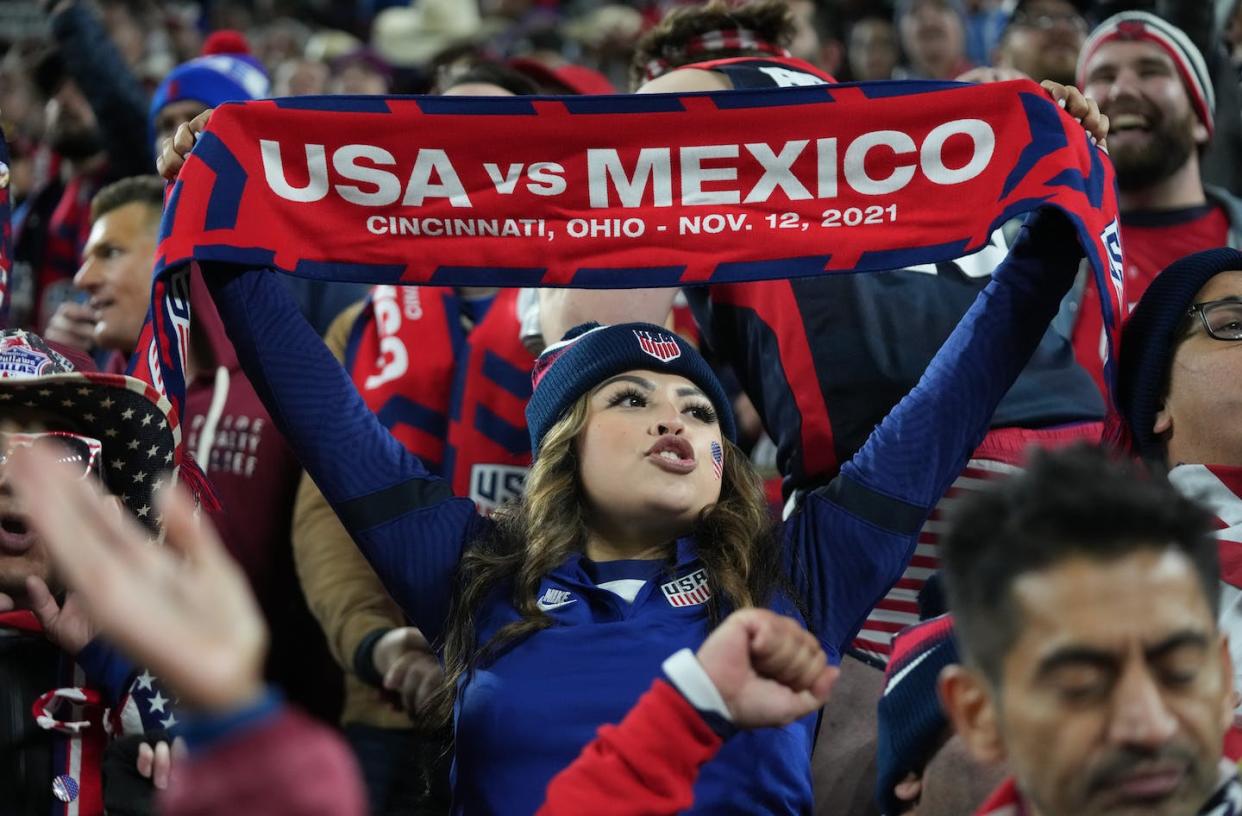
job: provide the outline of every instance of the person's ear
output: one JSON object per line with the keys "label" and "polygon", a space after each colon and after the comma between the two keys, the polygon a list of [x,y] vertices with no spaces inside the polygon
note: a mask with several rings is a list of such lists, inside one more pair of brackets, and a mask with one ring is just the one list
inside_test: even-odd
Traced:
{"label": "person's ear", "polygon": [[1194,140],[1194,144],[1199,145],[1205,145],[1210,141],[1210,137],[1208,129],[1196,116],[1194,125],[1192,129],[1192,135]]}
{"label": "person's ear", "polygon": [[911,771],[893,787],[893,795],[902,802],[907,803],[917,803],[922,793],[922,780],[921,775]]}
{"label": "person's ear", "polygon": [[1221,682],[1223,691],[1222,696],[1222,726],[1226,731],[1233,726],[1235,718],[1235,711],[1239,701],[1239,695],[1234,686],[1234,668],[1228,634],[1222,632],[1219,637]]}
{"label": "person's ear", "polygon": [[979,671],[960,665],[950,665],[943,669],[938,680],[938,691],[941,703],[946,715],[974,758],[982,763],[994,763],[1005,760],[1005,752],[998,721],[998,707],[989,684]]}
{"label": "person's ear", "polygon": [[1157,411],[1153,422],[1152,431],[1153,435],[1160,437],[1173,430],[1173,420],[1171,412],[1166,401]]}

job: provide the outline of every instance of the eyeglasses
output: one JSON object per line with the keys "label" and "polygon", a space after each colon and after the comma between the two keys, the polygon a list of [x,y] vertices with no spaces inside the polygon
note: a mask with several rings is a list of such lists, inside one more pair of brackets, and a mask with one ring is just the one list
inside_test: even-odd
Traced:
{"label": "eyeglasses", "polygon": [[1215,339],[1225,341],[1242,341],[1242,300],[1227,299],[1193,304],[1187,311],[1187,317],[1192,318],[1197,314],[1208,334]]}
{"label": "eyeglasses", "polygon": [[1059,23],[1083,33],[1088,30],[1087,22],[1082,16],[1071,12],[1054,13],[1048,12],[1040,13],[1018,12],[1013,15],[1012,23],[1038,29],[1044,31],[1053,30]]}
{"label": "eyeglasses", "polygon": [[6,464],[12,454],[16,449],[24,447],[48,449],[59,461],[81,469],[79,478],[84,479],[92,474],[99,475],[102,447],[102,443],[97,439],[67,432],[54,431],[38,433],[0,433],[0,442],[4,443],[0,457],[0,466]]}

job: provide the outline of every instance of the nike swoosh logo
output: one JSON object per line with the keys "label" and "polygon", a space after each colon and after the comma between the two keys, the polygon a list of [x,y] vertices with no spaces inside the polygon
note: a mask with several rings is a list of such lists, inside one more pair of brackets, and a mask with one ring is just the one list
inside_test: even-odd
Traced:
{"label": "nike swoosh logo", "polygon": [[561,602],[550,604],[547,603],[541,599],[537,603],[538,608],[542,611],[549,611],[564,607],[577,602],[577,599],[572,599]]}

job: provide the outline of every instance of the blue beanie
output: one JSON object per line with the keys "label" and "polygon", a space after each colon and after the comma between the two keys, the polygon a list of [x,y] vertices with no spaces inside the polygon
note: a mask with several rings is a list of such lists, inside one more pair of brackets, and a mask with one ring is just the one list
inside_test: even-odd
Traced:
{"label": "blue beanie", "polygon": [[949,726],[939,700],[937,685],[942,668],[960,662],[951,615],[946,614],[908,627],[897,634],[892,643],[890,658],[885,671],[885,687],[878,705],[878,723],[876,801],[884,814],[900,813],[901,804],[894,795],[894,787],[910,772],[921,772],[936,749]]}
{"label": "blue beanie", "polygon": [[153,96],[149,111],[149,124],[153,134],[156,115],[168,104],[185,100],[198,101],[210,109],[228,101],[244,101],[266,97],[270,92],[269,78],[259,62],[249,54],[214,54],[193,59],[174,68],[158,86]]}
{"label": "blue beanie", "polygon": [[701,389],[715,408],[724,435],[731,441],[736,441],[736,428],[730,402],[723,387],[709,365],[696,349],[675,333],[657,325],[646,323],[630,323],[607,326],[596,323],[586,323],[569,330],[561,341],[550,346],[541,354],[532,371],[533,392],[525,411],[533,456],[537,457],[542,440],[548,431],[581,396],[612,376],[636,369],[679,375],[691,381]]}
{"label": "blue beanie", "polygon": [[1136,306],[1123,329],[1118,377],[1118,400],[1120,411],[1133,441],[1134,452],[1148,459],[1163,459],[1162,442],[1152,431],[1156,415],[1163,404],[1172,360],[1178,341],[1178,333],[1199,290],[1213,277],[1222,272],[1242,269],[1242,252],[1229,248],[1217,248],[1199,252],[1177,260],[1157,275]]}

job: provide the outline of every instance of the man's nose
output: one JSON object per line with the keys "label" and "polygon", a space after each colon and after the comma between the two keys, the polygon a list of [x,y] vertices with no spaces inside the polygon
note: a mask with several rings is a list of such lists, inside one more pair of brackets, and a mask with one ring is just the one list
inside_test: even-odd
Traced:
{"label": "man's nose", "polygon": [[1110,741],[1118,745],[1157,749],[1168,743],[1175,736],[1178,726],[1177,718],[1165,699],[1160,685],[1147,666],[1134,666],[1126,668],[1115,689],[1113,712],[1109,732]]}

